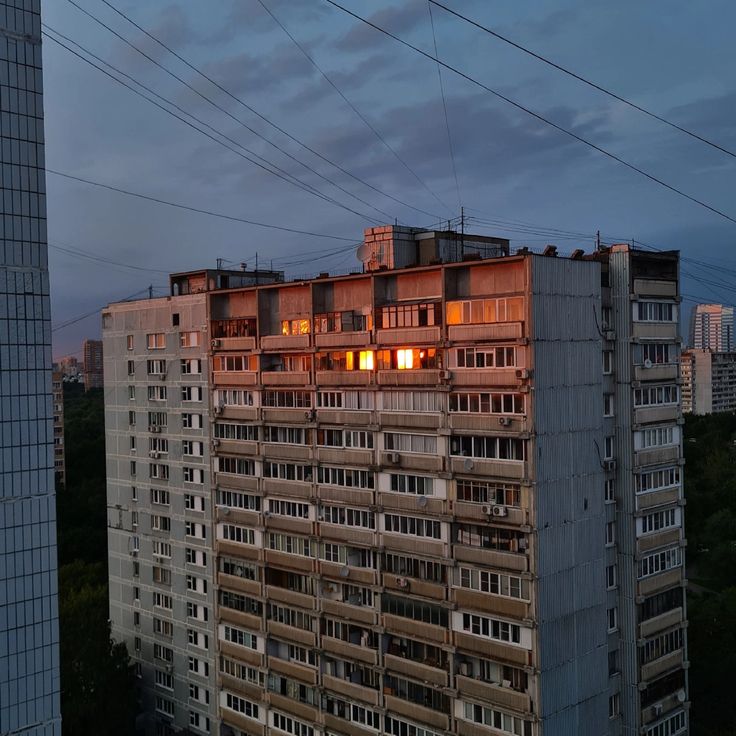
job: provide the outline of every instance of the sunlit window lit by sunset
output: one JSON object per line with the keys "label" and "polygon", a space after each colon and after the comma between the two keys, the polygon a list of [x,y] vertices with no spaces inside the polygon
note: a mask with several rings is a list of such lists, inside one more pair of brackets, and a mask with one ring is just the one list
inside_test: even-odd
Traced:
{"label": "sunlit window lit by sunset", "polygon": [[397,368],[400,370],[413,368],[413,349],[401,349],[397,351]]}
{"label": "sunlit window lit by sunset", "polygon": [[346,370],[351,371],[355,369],[354,362],[354,352],[347,352],[345,356],[345,366]]}
{"label": "sunlit window lit by sunset", "polygon": [[359,370],[373,370],[374,366],[374,355],[373,351],[361,351],[359,354]]}

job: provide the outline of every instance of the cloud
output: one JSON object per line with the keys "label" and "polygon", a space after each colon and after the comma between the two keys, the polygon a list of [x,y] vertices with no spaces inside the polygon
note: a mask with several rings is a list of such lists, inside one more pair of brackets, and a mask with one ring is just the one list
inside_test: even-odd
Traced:
{"label": "cloud", "polygon": [[722,134],[728,140],[734,140],[734,130],[733,121],[736,116],[736,92],[729,92],[722,95],[706,98],[672,108],[668,113],[667,117],[674,122],[690,128],[697,128],[692,132],[698,132],[705,136],[714,133]]}

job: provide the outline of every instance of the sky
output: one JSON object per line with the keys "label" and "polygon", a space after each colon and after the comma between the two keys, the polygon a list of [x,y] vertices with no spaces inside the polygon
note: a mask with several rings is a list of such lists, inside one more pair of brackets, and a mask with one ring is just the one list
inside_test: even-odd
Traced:
{"label": "sky", "polygon": [[[358,268],[354,252],[365,227],[392,222],[429,228],[465,212],[467,231],[510,237],[513,247],[557,244],[562,252],[593,247],[597,230],[605,241],[633,240],[664,249],[681,249],[685,300],[733,302],[736,224],[666,189],[443,68],[440,81],[436,64],[321,0],[171,0],[44,0],[44,95],[47,169],[151,197],[236,218],[230,220],[157,203],[47,173],[48,233],[55,357],[79,352],[83,338],[100,336],[99,308],[152,287],[158,296],[166,293],[167,273],[214,266],[218,257],[230,264],[284,269],[290,278]],[[444,0],[444,4],[609,90],[731,151],[736,151],[736,47],[732,38],[736,8],[732,2],[553,0],[491,4],[482,0]],[[430,14],[427,0],[340,0],[342,5],[434,56],[433,20],[438,58],[484,85],[736,219],[736,159],[655,120],[567,76],[435,6]],[[125,83],[147,95],[159,94],[174,117],[61,47],[51,37],[84,54],[61,34],[127,75]],[[116,8],[189,63],[189,67],[116,12]],[[312,233],[308,235],[247,224],[242,219]],[[304,50],[299,48],[263,7],[266,6]]]}

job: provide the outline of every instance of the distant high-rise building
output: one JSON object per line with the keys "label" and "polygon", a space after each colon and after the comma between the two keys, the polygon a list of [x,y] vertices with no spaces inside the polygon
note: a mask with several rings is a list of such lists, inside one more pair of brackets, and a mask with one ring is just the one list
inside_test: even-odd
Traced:
{"label": "distant high-rise building", "polygon": [[104,310],[110,605],[113,634],[127,642],[142,680],[148,734],[167,734],[179,728],[228,736],[283,734],[295,736],[460,736],[687,735],[688,703],[678,319],[680,295],[677,252],[646,253],[621,244],[590,255],[509,254],[508,241],[387,226],[369,230],[359,253],[367,272],[292,282],[239,283],[226,271],[172,275],[169,298],[112,304]]}
{"label": "distant high-rise building", "polygon": [[77,379],[82,371],[82,369],[76,356],[66,356],[58,359],[58,369],[66,379]]}
{"label": "distant high-rise building", "polygon": [[736,411],[736,353],[721,353],[708,350],[698,350],[692,349],[683,352],[681,358],[682,392],[683,398],[683,411],[701,415],[729,411]]}
{"label": "distant high-rise building", "polygon": [[734,339],[734,308],[718,304],[698,304],[692,310],[690,320],[690,347],[697,350],[708,350],[727,353],[736,350],[736,343]]}
{"label": "distant high-rise building", "polygon": [[63,374],[56,369],[53,373],[52,384],[53,408],[54,438],[54,464],[56,485],[57,489],[66,485],[65,466],[64,399],[64,391]]}
{"label": "distant high-rise building", "polygon": [[103,388],[104,384],[103,367],[103,342],[100,340],[94,340],[86,339],[83,344],[84,377],[85,387],[85,391],[95,388]]}
{"label": "distant high-rise building", "polygon": [[2,175],[0,262],[0,735],[57,736],[61,733],[60,706],[58,611],[50,305],[47,254],[40,0],[0,0],[0,159]]}

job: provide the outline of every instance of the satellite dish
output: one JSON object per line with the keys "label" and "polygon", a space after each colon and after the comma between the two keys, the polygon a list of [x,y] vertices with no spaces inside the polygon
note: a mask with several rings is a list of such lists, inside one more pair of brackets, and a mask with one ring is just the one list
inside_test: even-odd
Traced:
{"label": "satellite dish", "polygon": [[363,243],[357,248],[356,255],[358,259],[363,262],[367,261],[371,257],[372,253],[372,249],[370,245]]}
{"label": "satellite dish", "polygon": [[418,505],[423,508],[427,506],[428,500],[425,496],[420,496],[418,499]]}
{"label": "satellite dish", "polygon": [[648,368],[652,368],[653,364],[653,362],[649,359],[645,359],[643,364],[645,368],[650,369]]}
{"label": "satellite dish", "polygon": [[470,471],[473,467],[474,464],[472,459],[468,458],[467,457],[464,461],[464,468],[466,471]]}
{"label": "satellite dish", "polygon": [[344,566],[340,569],[339,573],[340,577],[344,578],[348,577],[350,572],[349,567],[345,566]]}
{"label": "satellite dish", "polygon": [[680,689],[677,693],[677,699],[680,703],[684,703],[686,700],[687,695],[684,689]]}

